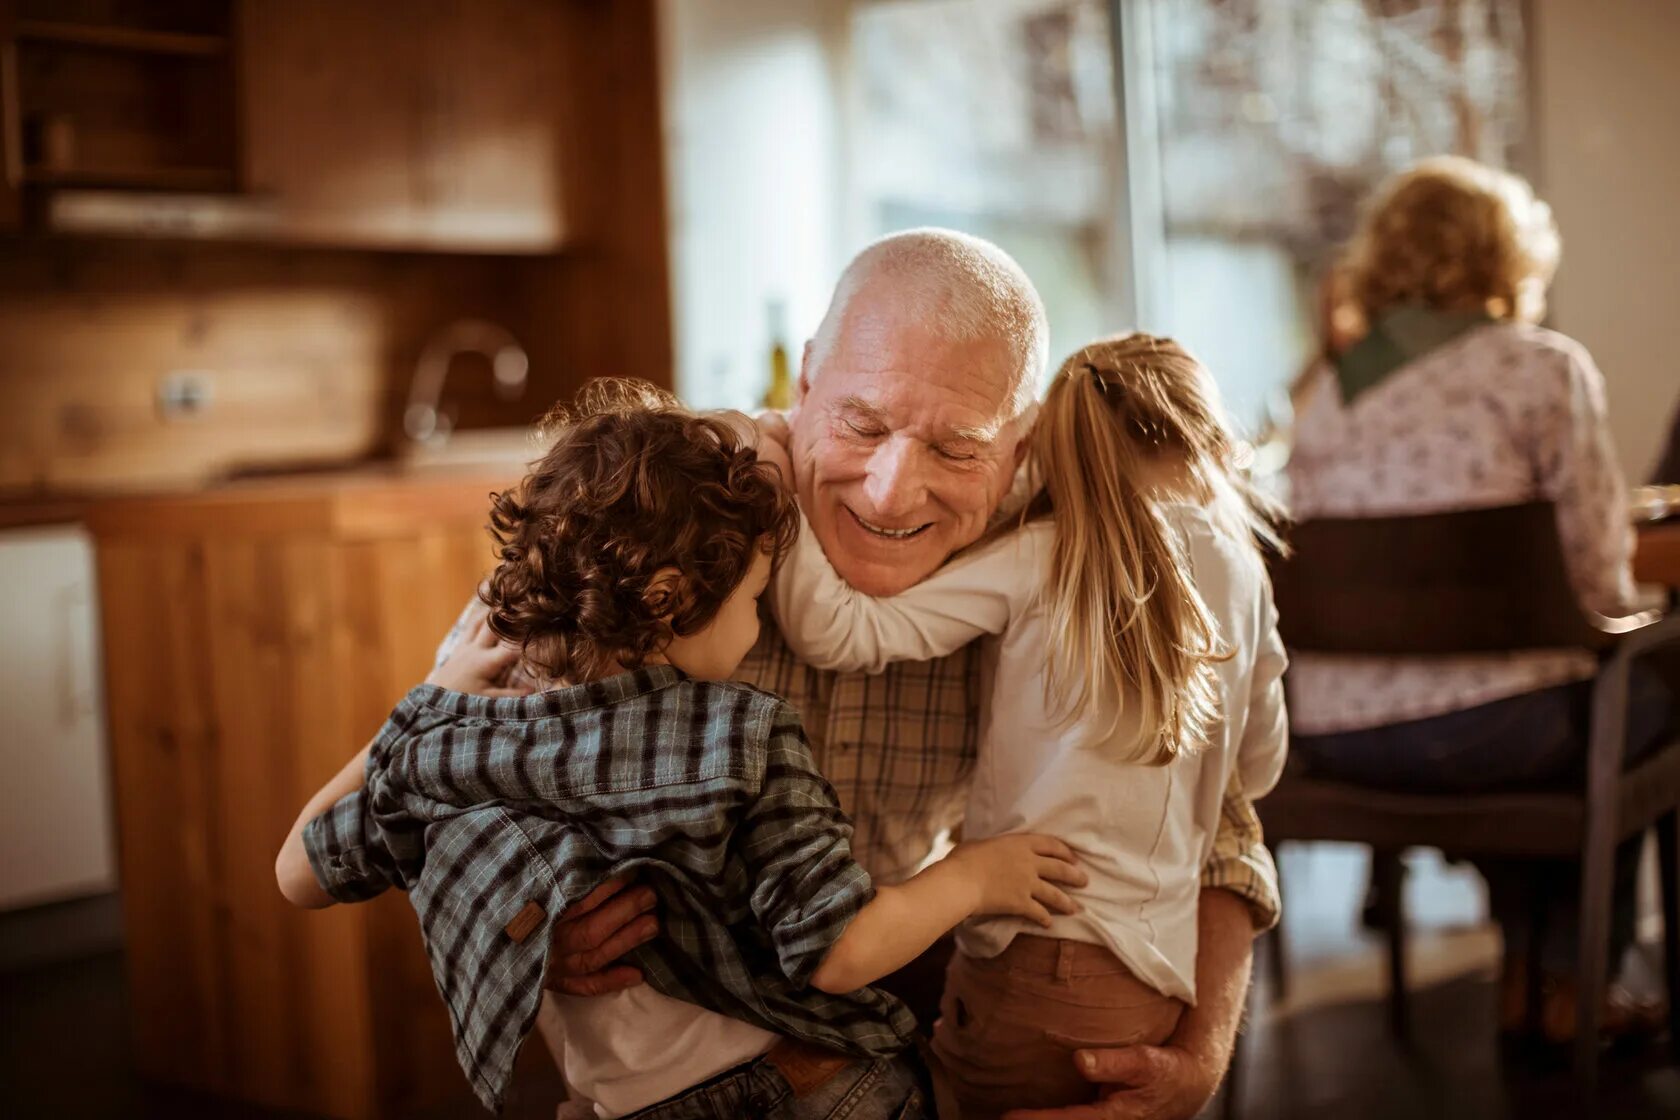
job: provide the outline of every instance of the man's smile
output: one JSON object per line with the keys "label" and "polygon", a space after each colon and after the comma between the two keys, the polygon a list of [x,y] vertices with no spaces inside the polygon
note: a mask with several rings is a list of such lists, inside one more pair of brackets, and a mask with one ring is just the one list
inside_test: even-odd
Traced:
{"label": "man's smile", "polygon": [[931,522],[907,528],[891,528],[873,523],[863,518],[848,506],[844,506],[847,512],[859,526],[871,534],[889,540],[906,540],[916,537],[932,526]]}

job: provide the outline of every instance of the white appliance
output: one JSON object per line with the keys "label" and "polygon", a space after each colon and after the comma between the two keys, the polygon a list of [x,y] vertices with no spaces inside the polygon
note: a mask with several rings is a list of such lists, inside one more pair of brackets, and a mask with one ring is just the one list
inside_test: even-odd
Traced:
{"label": "white appliance", "polygon": [[93,544],[86,532],[72,525],[0,532],[0,909],[10,909],[108,892],[116,887],[111,800],[101,683]]}

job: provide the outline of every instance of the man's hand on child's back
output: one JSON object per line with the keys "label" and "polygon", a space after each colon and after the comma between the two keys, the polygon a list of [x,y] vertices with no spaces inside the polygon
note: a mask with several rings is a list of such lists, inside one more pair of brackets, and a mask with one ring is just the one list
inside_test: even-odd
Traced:
{"label": "man's hand on child's back", "polygon": [[659,931],[655,894],[651,888],[632,884],[627,878],[619,877],[605,881],[555,922],[545,988],[576,996],[598,996],[642,984],[643,976],[636,967],[614,963],[635,948],[653,939]]}
{"label": "man's hand on child's back", "polygon": [[979,892],[976,914],[1017,914],[1049,927],[1053,913],[1068,914],[1077,912],[1079,906],[1059,885],[1080,887],[1087,883],[1087,874],[1076,865],[1074,853],[1061,839],[1039,834],[1009,834],[959,844],[948,857],[966,871]]}

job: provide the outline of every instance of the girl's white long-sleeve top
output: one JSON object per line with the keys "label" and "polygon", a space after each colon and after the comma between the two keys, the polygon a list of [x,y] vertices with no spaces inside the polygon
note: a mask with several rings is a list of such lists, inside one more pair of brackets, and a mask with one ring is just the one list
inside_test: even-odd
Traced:
{"label": "girl's white long-sleeve top", "polygon": [[[1216,665],[1223,713],[1204,749],[1159,767],[1124,763],[1116,757],[1136,738],[1138,702],[1127,697],[1106,697],[1089,716],[1067,727],[1057,724],[1058,701],[1045,695],[1047,652],[1055,638],[1040,593],[1047,583],[1054,537],[1053,522],[1038,520],[963,553],[908,591],[888,598],[865,597],[840,578],[806,524],[772,584],[772,606],[784,637],[797,656],[817,668],[877,673],[893,661],[935,658],[985,637],[978,755],[963,830],[965,840],[1017,831],[1058,835],[1073,848],[1091,881],[1075,893],[1083,912],[1057,918],[1049,931],[1023,918],[991,917],[971,920],[958,929],[958,948],[977,958],[997,955],[1019,933],[1044,934],[1108,946],[1140,978],[1165,994],[1194,1002],[1199,878],[1212,849],[1227,783],[1236,771],[1248,796],[1258,798],[1275,784],[1286,756],[1287,734],[1282,675],[1286,663],[1265,568],[1254,546],[1223,529],[1198,505],[1171,503],[1159,509],[1191,566],[1195,585],[1234,656]],[[1117,701],[1122,713],[1113,733],[1106,733]]]}

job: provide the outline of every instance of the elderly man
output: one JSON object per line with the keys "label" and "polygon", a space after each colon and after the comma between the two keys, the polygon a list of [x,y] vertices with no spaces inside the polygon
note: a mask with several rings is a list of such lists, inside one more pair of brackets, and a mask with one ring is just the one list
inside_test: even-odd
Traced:
{"label": "elderly man", "polygon": [[[985,531],[1021,463],[1035,390],[1046,364],[1046,321],[1040,298],[1014,260],[988,242],[946,231],[919,230],[886,237],[863,250],[843,273],[825,319],[804,352],[797,402],[786,420],[797,495],[821,546],[843,579],[868,595],[892,595],[924,579]],[[958,821],[976,748],[983,649],[979,643],[941,660],[897,664],[875,677],[818,671],[800,663],[769,626],[738,676],[790,699],[802,713],[816,759],[856,824],[853,853],[881,882],[901,881],[930,859]],[[1211,1097],[1227,1067],[1247,985],[1253,936],[1278,916],[1275,873],[1250,802],[1235,786],[1228,792],[1214,857],[1204,869],[1199,922],[1198,999],[1167,1046],[1076,1052],[1079,1071],[1108,1091],[1098,1106],[1037,1114],[1042,1119],[1190,1118]],[[557,928],[551,985],[571,994],[597,994],[640,982],[634,969],[611,963],[658,930],[651,889],[612,882]],[[949,944],[887,982],[928,1022]]]}

